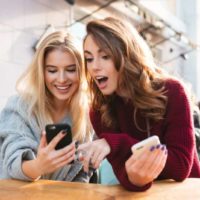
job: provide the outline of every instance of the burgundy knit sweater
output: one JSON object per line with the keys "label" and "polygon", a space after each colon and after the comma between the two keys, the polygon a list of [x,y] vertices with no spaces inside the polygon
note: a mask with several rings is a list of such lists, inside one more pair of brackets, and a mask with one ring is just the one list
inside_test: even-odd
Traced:
{"label": "burgundy knit sweater", "polygon": [[[173,179],[176,181],[182,181],[188,177],[200,177],[200,165],[195,146],[193,122],[189,101],[183,86],[176,80],[168,79],[165,84],[166,92],[168,99],[166,113],[163,120],[156,123],[151,124],[151,135],[155,135],[159,136],[161,143],[166,145],[168,150],[168,156],[166,164],[163,170],[157,180],[166,179]],[[143,187],[138,187],[134,185],[129,181],[125,168],[125,163],[131,155],[131,146],[136,143],[146,138],[147,138],[147,132],[143,132],[137,129],[133,121],[133,108],[130,102],[124,101],[121,97],[117,97],[113,103],[116,113],[116,117],[118,124],[117,130],[114,130],[105,126],[101,122],[101,117],[99,112],[95,111],[90,111],[90,118],[96,133],[99,138],[105,138],[111,148],[111,152],[107,157],[113,168],[115,174],[122,185],[127,189],[133,191],[143,191],[149,188],[152,183],[147,184]],[[145,119],[140,115],[138,118],[138,124],[145,129],[146,125]]]}

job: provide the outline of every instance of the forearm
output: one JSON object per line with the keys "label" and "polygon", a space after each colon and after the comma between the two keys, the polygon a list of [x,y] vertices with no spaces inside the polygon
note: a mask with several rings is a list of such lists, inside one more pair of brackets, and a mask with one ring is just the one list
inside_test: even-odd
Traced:
{"label": "forearm", "polygon": [[100,138],[104,138],[110,146],[111,150],[110,154],[108,156],[109,159],[113,160],[117,159],[117,160],[122,158],[123,159],[127,160],[130,156],[132,153],[131,154],[131,149],[132,145],[138,142],[139,141],[135,139],[127,134],[124,133],[116,134],[102,133],[100,136]]}
{"label": "forearm", "polygon": [[42,173],[40,169],[37,164],[37,160],[35,159],[31,160],[23,161],[22,164],[22,169],[24,174],[30,178],[34,180],[39,178],[42,174]]}

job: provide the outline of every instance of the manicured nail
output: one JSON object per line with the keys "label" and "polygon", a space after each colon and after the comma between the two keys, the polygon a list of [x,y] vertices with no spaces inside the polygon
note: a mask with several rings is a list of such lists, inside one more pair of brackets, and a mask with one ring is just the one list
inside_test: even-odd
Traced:
{"label": "manicured nail", "polygon": [[151,146],[150,151],[152,152],[155,148],[155,146]]}
{"label": "manicured nail", "polygon": [[64,135],[68,133],[67,132],[66,130],[62,130],[62,134]]}
{"label": "manicured nail", "polygon": [[161,145],[159,143],[157,146],[156,144],[156,149],[159,149]]}
{"label": "manicured nail", "polygon": [[166,145],[162,145],[161,149],[162,151],[166,149]]}
{"label": "manicured nail", "polygon": [[75,148],[78,149],[79,143],[79,141],[76,141],[75,144]]}

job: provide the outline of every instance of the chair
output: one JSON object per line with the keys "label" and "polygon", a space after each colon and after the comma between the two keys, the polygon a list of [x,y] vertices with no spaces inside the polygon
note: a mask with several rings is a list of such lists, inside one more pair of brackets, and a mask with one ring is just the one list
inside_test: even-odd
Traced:
{"label": "chair", "polygon": [[106,185],[114,185],[119,184],[119,182],[114,173],[111,165],[108,161],[107,159],[104,159],[101,164],[100,168],[99,169],[99,178],[98,182],[101,184]]}

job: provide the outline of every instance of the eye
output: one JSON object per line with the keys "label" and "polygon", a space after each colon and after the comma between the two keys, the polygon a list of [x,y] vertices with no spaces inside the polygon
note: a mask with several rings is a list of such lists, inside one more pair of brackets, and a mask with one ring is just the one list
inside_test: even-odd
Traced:
{"label": "eye", "polygon": [[53,66],[46,65],[45,68],[45,70],[49,73],[56,73],[57,72],[57,68]]}
{"label": "eye", "polygon": [[70,73],[75,72],[76,72],[76,68],[73,68],[65,70],[68,72],[72,72]]}
{"label": "eye", "polygon": [[110,59],[110,56],[108,55],[103,55],[102,58],[106,60]]}
{"label": "eye", "polygon": [[58,71],[56,70],[46,70],[50,73],[56,73]]}
{"label": "eye", "polygon": [[85,58],[85,62],[87,63],[91,63],[93,60],[93,58]]}

